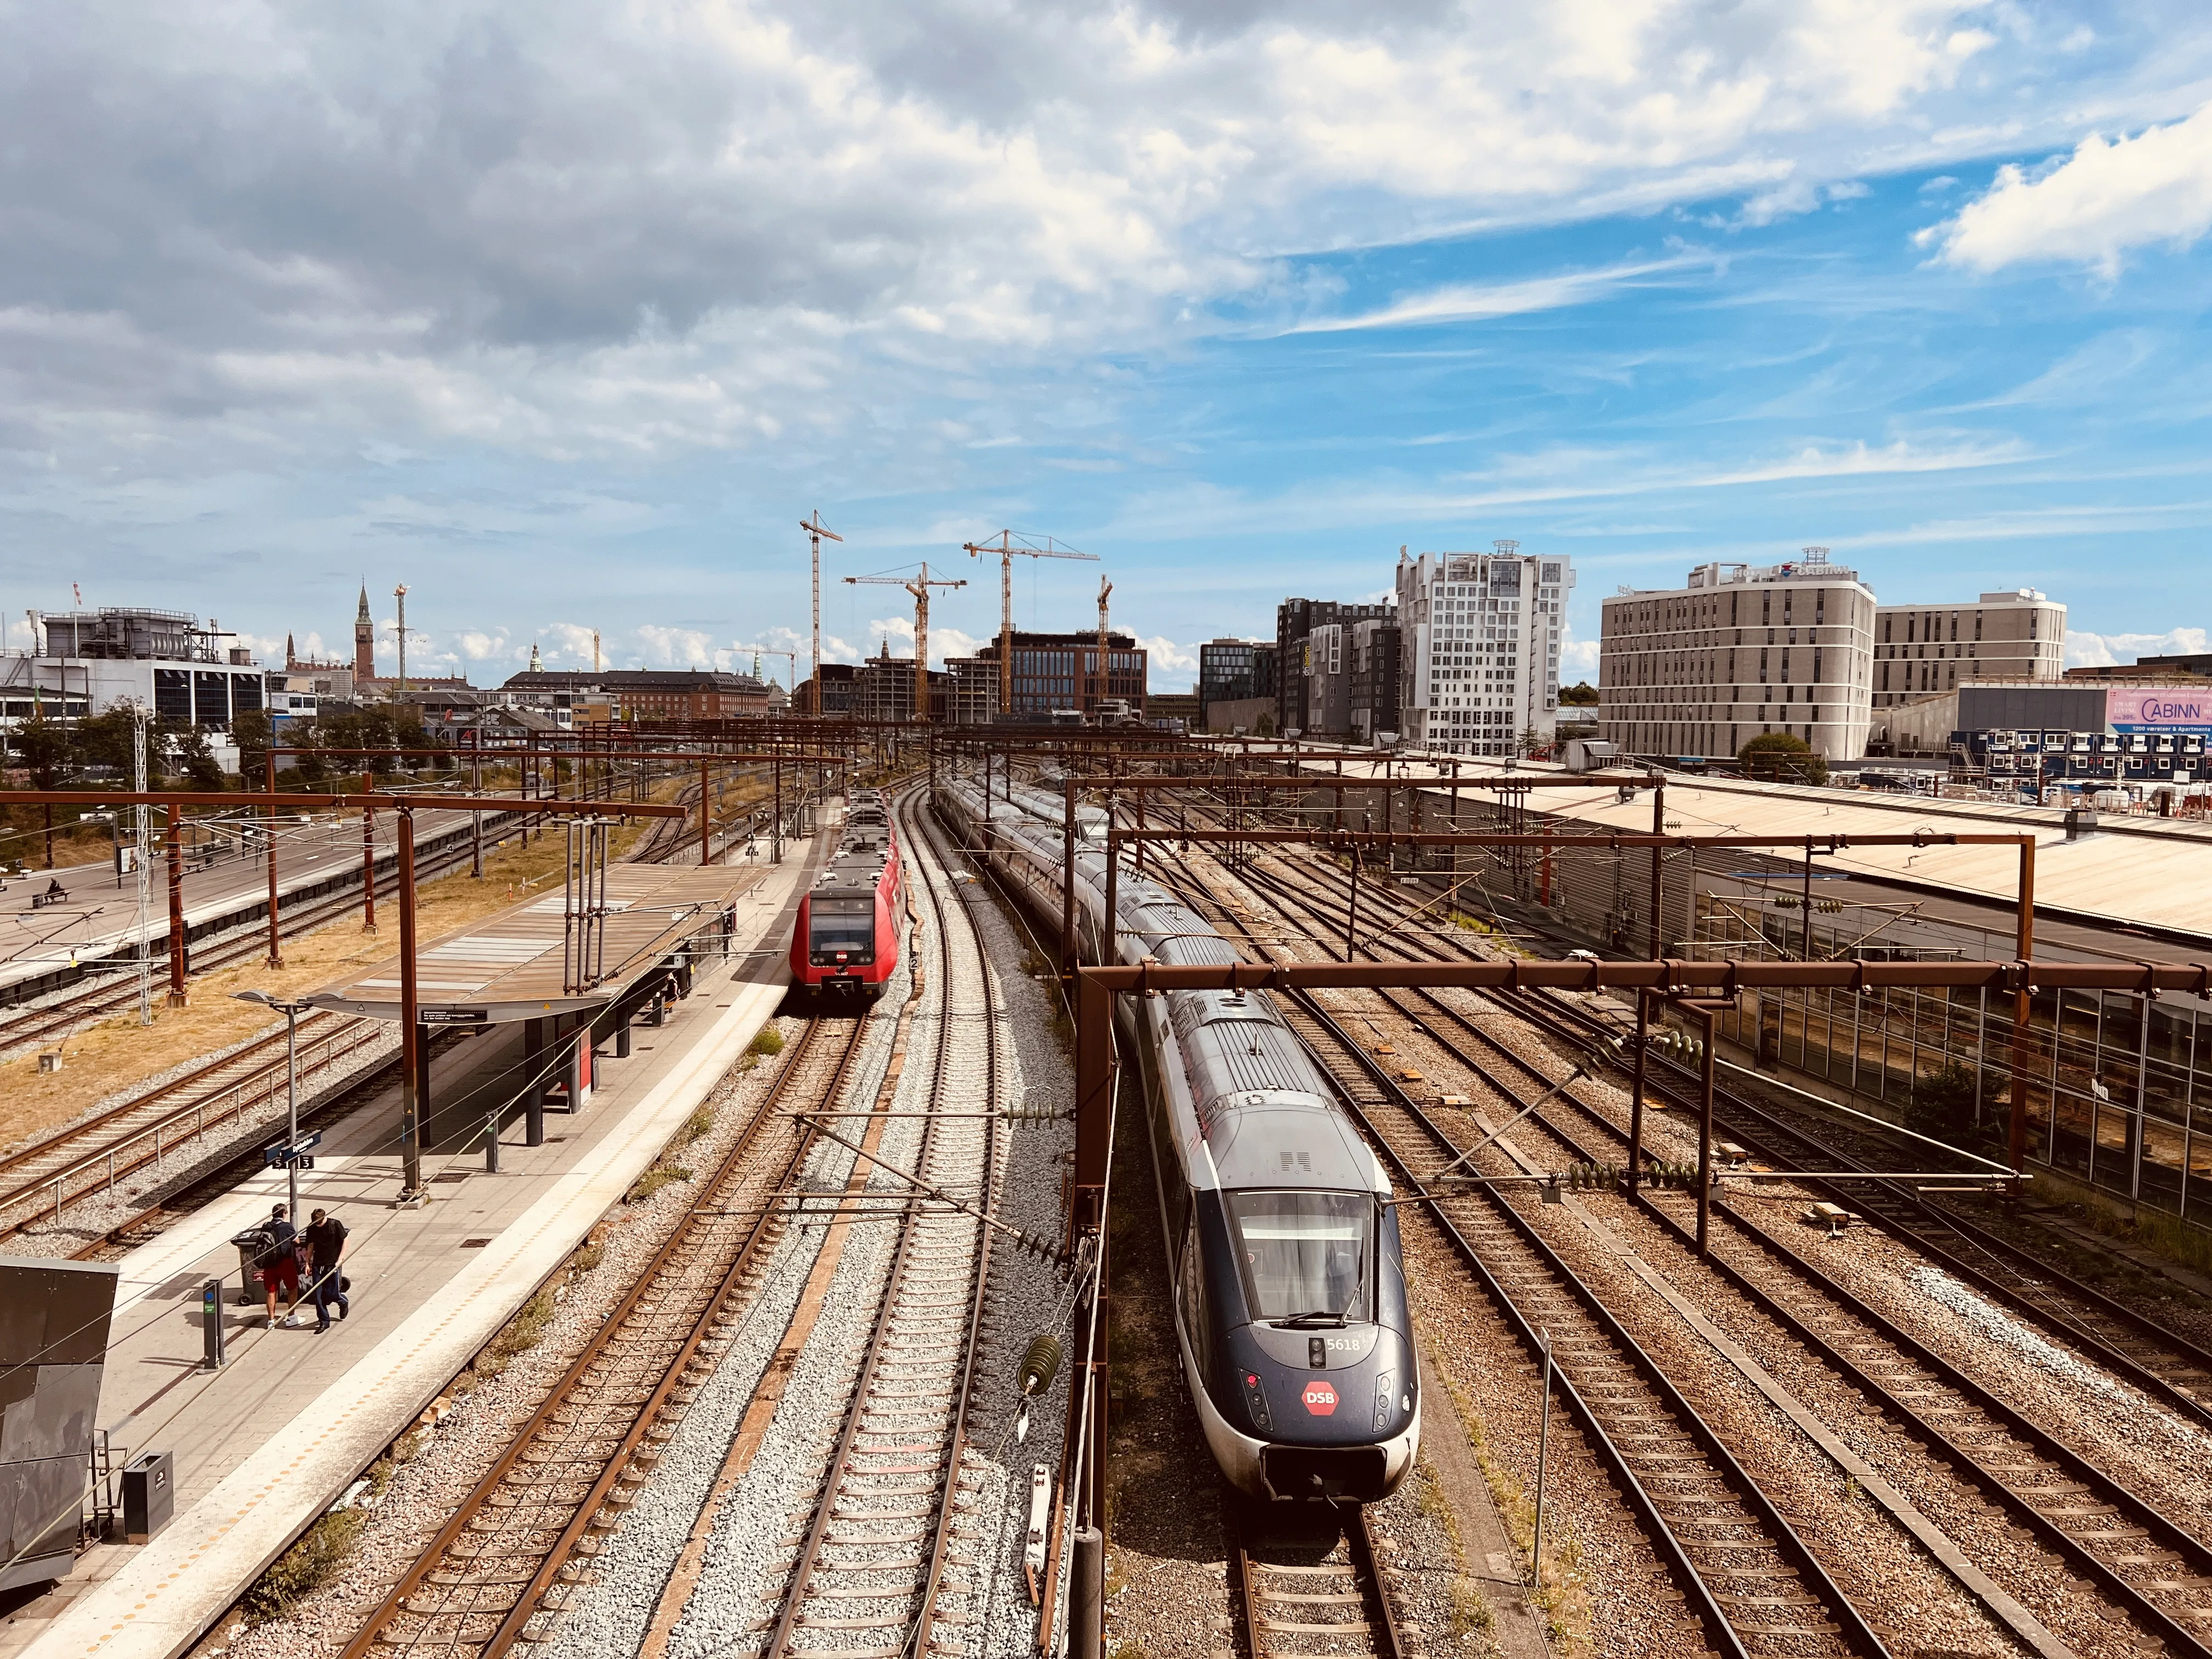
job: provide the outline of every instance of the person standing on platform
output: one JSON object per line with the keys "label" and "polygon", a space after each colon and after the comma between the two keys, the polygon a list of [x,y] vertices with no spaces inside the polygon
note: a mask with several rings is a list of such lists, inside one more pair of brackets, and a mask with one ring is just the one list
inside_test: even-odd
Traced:
{"label": "person standing on platform", "polygon": [[349,1316],[349,1301],[343,1292],[344,1282],[340,1268],[348,1232],[344,1224],[319,1207],[312,1212],[311,1224],[303,1235],[310,1255],[311,1293],[317,1316],[316,1333],[325,1333],[331,1327],[330,1307],[336,1304],[341,1322]]}
{"label": "person standing on platform", "polygon": [[281,1202],[273,1206],[271,1218],[262,1230],[272,1241],[254,1260],[266,1294],[267,1328],[277,1327],[276,1304],[280,1285],[288,1297],[288,1308],[283,1322],[288,1328],[296,1322],[291,1310],[297,1305],[300,1291],[300,1265],[298,1234],[288,1217],[287,1206]]}

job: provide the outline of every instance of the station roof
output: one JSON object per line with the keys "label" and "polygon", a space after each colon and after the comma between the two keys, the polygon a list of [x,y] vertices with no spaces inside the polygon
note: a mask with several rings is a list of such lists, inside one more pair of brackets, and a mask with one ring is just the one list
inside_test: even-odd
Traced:
{"label": "station roof", "polygon": [[[606,871],[605,920],[600,953],[605,975],[598,984],[580,990],[564,988],[565,898],[559,888],[419,945],[418,1005],[424,1024],[485,1024],[598,1010],[653,973],[684,938],[715,926],[722,908],[767,878],[762,867],[611,865]],[[371,1018],[400,1018],[400,960],[396,953],[356,970],[307,999],[316,1006]]]}
{"label": "station roof", "polygon": [[[2036,906],[2075,917],[2212,939],[2212,825],[2198,820],[2103,814],[2094,832],[2069,843],[2063,808],[1956,800],[1668,775],[1665,778],[1667,834],[1800,836],[1912,833],[2034,834],[2037,838]],[[1819,857],[1816,868],[1846,872],[1925,890],[1950,891],[2009,907],[2015,901],[2018,851],[2008,846],[1914,847],[1860,848]],[[1649,834],[1653,825],[1650,796],[1643,791],[1628,805],[1605,789],[1539,788],[1526,798],[1536,811],[1631,833]],[[1504,780],[1527,784],[1564,775],[1559,767],[1523,762],[1511,773],[1462,761],[1458,772],[1463,792],[1484,799],[1483,787]],[[1444,768],[1401,761],[1396,776],[1425,781]],[[1345,761],[1345,775],[1381,772],[1380,766],[1362,757]],[[1307,768],[1333,775],[1333,766],[1308,757]]]}

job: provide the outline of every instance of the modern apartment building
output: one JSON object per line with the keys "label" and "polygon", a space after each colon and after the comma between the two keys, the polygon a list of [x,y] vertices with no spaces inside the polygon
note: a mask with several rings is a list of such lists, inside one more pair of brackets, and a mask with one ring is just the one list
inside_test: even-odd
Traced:
{"label": "modern apartment building", "polygon": [[1577,580],[1571,562],[1558,557],[1522,555],[1516,542],[1501,539],[1490,553],[1425,553],[1414,560],[1402,550],[1396,573],[1401,668],[1398,730],[1410,744],[1437,753],[1502,757],[1519,751],[1523,742],[1549,743],[1557,725],[1559,659],[1565,596]]}
{"label": "modern apartment building", "polygon": [[1352,623],[1348,692],[1350,735],[1356,740],[1371,742],[1380,734],[1399,731],[1402,676],[1402,632],[1394,620],[1371,619]]}
{"label": "modern apartment building", "polygon": [[1278,607],[1274,684],[1255,688],[1255,695],[1271,695],[1276,697],[1279,730],[1322,731],[1316,711],[1309,705],[1310,683],[1307,639],[1316,628],[1389,618],[1393,608],[1386,604],[1352,604],[1293,598],[1284,600]]}
{"label": "modern apartment building", "polygon": [[1860,758],[1865,751],[1871,716],[1876,600],[1855,571],[1829,562],[1826,549],[1814,547],[1797,558],[1766,567],[1713,562],[1692,569],[1683,588],[1652,591],[1622,590],[1602,605],[1598,735],[1626,753],[1656,757],[1733,757],[1752,737],[1779,731],[1796,735],[1829,761]]}
{"label": "modern apartment building", "polygon": [[1873,707],[1885,708],[1950,690],[1972,680],[2055,681],[2063,678],[2067,607],[2034,589],[1980,593],[1976,605],[1941,606],[1892,605],[1877,606]]}

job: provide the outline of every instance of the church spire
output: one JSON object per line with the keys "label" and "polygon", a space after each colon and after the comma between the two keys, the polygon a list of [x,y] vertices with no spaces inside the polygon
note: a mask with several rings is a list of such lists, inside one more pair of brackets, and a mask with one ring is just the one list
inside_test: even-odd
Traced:
{"label": "church spire", "polygon": [[544,672],[538,644],[533,640],[529,662],[528,672],[534,674]]}
{"label": "church spire", "polygon": [[355,652],[354,672],[357,684],[375,679],[374,649],[374,628],[364,579],[361,588],[355,625]]}

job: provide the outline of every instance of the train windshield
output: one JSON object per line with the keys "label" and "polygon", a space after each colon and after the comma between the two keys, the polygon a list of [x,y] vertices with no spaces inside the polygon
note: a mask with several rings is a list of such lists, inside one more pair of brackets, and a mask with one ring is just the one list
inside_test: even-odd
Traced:
{"label": "train windshield", "polygon": [[1357,1193],[1296,1190],[1233,1192],[1228,1197],[1255,1320],[1336,1324],[1365,1318],[1368,1254],[1374,1211],[1372,1196]]}
{"label": "train windshield", "polygon": [[872,957],[875,903],[872,896],[832,897],[815,896],[810,902],[810,952],[818,956],[844,951],[857,960]]}

